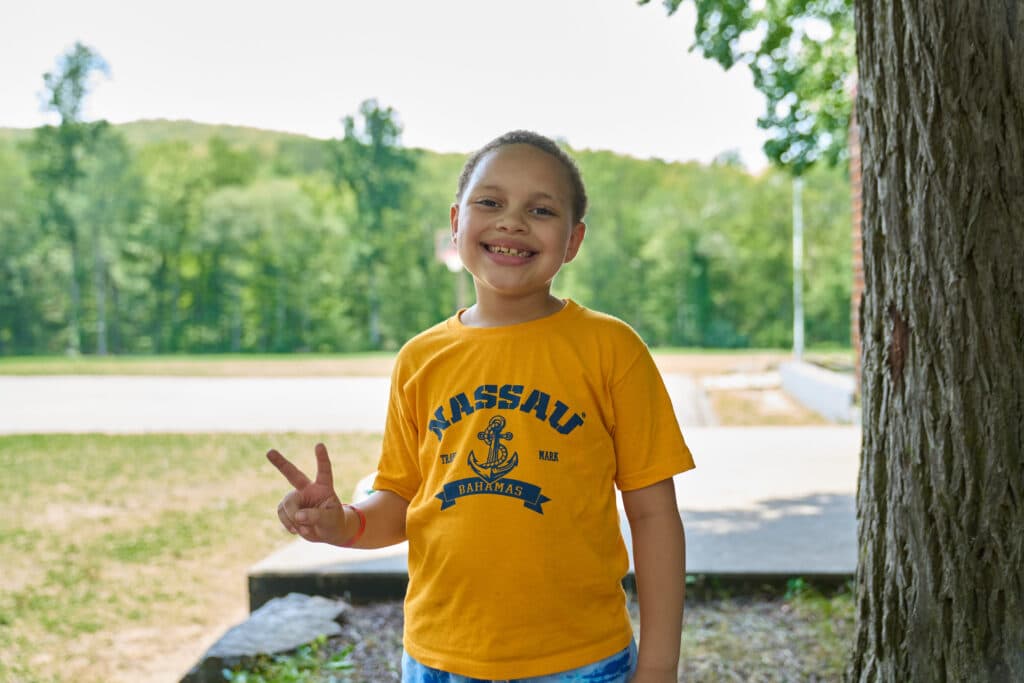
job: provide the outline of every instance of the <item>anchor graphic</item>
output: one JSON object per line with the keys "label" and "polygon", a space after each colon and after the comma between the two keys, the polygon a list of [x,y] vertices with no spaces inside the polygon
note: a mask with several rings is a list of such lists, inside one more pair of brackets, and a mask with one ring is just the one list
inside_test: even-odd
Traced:
{"label": "anchor graphic", "polygon": [[518,453],[516,452],[509,456],[507,448],[501,444],[501,440],[511,440],[514,435],[510,432],[503,432],[506,422],[505,418],[501,416],[495,416],[489,421],[486,429],[478,433],[478,438],[489,446],[488,456],[485,462],[480,463],[473,452],[469,454],[468,463],[477,475],[489,483],[493,482],[505,476],[518,465]]}

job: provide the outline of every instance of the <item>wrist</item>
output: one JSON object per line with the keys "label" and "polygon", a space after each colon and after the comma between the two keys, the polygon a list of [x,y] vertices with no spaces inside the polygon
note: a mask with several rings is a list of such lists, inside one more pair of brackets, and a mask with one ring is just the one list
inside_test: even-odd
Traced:
{"label": "wrist", "polygon": [[674,653],[669,650],[656,651],[655,648],[651,647],[652,643],[648,643],[648,647],[646,651],[643,646],[642,637],[637,660],[637,670],[646,672],[652,674],[675,674],[678,668],[679,660],[679,655],[678,650]]}
{"label": "wrist", "polygon": [[677,668],[673,667],[664,668],[658,667],[650,667],[639,664],[631,680],[636,681],[643,681],[646,683],[674,683],[678,680]]}
{"label": "wrist", "polygon": [[[363,535],[366,529],[367,522],[365,514],[361,509],[354,505],[348,504],[343,504],[342,507],[344,518],[344,523],[345,529],[348,534],[348,539],[338,544],[341,547],[353,547],[360,539]],[[353,512],[356,518],[355,531],[351,530],[350,518],[349,511]]]}

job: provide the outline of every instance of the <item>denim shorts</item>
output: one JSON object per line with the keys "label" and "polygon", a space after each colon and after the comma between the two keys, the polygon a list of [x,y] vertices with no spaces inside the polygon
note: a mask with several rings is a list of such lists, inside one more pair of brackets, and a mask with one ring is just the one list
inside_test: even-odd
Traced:
{"label": "denim shorts", "polygon": [[[526,678],[507,680],[508,683],[627,683],[635,672],[637,665],[637,646],[635,640],[627,648],[607,658],[579,668],[552,674]],[[487,681],[444,672],[421,664],[403,651],[402,666],[402,683],[488,683]],[[490,683],[507,683],[503,681],[490,681]]]}

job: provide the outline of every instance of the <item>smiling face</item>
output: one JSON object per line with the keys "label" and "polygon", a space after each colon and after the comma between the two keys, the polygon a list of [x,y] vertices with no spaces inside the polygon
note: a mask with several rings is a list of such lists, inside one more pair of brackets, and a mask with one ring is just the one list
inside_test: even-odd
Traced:
{"label": "smiling face", "polygon": [[586,232],[583,222],[574,222],[572,213],[573,195],[567,172],[557,158],[529,144],[514,144],[500,147],[486,154],[477,164],[458,203],[451,207],[451,226],[461,260],[475,279],[478,301],[508,299],[547,301],[551,283],[561,266],[574,258]]}

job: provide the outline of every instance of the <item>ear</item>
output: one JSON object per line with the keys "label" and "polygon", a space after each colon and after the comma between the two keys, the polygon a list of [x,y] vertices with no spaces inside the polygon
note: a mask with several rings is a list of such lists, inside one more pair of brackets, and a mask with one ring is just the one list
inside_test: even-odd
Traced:
{"label": "ear", "polygon": [[583,242],[586,230],[585,222],[580,221],[572,228],[566,251],[566,255],[563,262],[567,263],[573,260],[576,256]]}
{"label": "ear", "polygon": [[458,215],[459,207],[457,203],[453,203],[450,208],[450,214],[451,236],[453,243],[457,242],[458,224]]}

